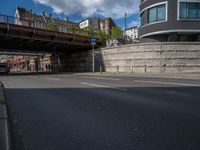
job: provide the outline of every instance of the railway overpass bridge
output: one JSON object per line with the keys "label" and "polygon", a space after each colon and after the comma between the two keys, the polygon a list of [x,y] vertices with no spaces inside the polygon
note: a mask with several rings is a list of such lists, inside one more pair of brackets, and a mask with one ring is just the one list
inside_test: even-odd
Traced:
{"label": "railway overpass bridge", "polygon": [[[56,24],[55,26],[63,28],[58,28],[58,30],[49,29],[45,27],[45,25],[38,26],[37,27],[35,22],[34,21],[24,20],[13,17],[2,15],[0,15],[0,49],[3,50],[8,51],[12,50],[27,51],[55,51],[55,48],[60,51],[65,51],[86,50],[91,49],[90,40],[89,42],[90,37],[89,37],[88,33],[80,29],[74,29],[73,31],[69,29],[71,27],[64,25],[60,24]],[[100,41],[97,44],[98,47],[101,44]],[[45,24],[42,22],[40,22],[40,24]]]}
{"label": "railway overpass bridge", "polygon": [[[80,29],[76,28],[72,29],[71,27],[65,25],[59,24],[55,24],[56,28],[54,29],[50,29],[46,28],[44,23],[42,22],[36,22],[28,20],[24,20],[17,18],[4,15],[0,15],[0,52],[8,53],[17,52],[21,53],[30,52],[28,53],[45,52],[51,53],[56,57],[60,57],[60,59],[65,59],[65,55],[69,53],[77,52],[86,51],[91,49],[90,38],[88,33]],[[96,47],[100,46],[101,43],[98,39]],[[38,23],[41,25],[37,26]],[[60,61],[63,62],[65,61]]]}

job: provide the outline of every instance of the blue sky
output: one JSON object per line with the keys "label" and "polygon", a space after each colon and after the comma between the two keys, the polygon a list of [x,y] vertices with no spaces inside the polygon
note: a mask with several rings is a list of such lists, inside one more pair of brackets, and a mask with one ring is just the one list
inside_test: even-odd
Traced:
{"label": "blue sky", "polygon": [[65,18],[63,17],[68,16],[71,21],[72,21],[78,22],[86,18],[91,17],[102,17],[100,18],[108,17],[112,17],[116,23],[116,24],[122,28],[124,28],[124,15],[126,11],[128,15],[127,20],[128,27],[139,24],[139,16],[138,12],[139,6],[139,0],[85,0],[0,0],[0,14],[6,14],[4,15],[14,16],[16,7],[17,6],[23,7],[28,9],[32,9],[35,13],[39,14],[40,12],[44,10],[47,14],[52,13],[54,17]]}

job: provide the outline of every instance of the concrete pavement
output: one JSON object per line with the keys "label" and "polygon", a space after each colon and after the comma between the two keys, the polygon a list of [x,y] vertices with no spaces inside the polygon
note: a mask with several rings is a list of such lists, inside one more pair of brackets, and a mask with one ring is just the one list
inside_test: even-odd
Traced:
{"label": "concrete pavement", "polygon": [[195,79],[176,79],[155,77],[151,78],[145,77],[104,76],[74,75],[60,74],[58,75],[9,76],[0,77],[0,79],[5,85],[7,98],[11,112],[12,122],[13,142],[16,150],[42,150],[46,149],[51,150],[127,150],[133,149],[140,150],[175,150],[179,149],[184,150],[200,150],[200,108],[200,81]]}
{"label": "concrete pavement", "polygon": [[118,77],[116,76],[123,77],[142,77],[155,78],[153,77],[160,78],[166,78],[183,79],[194,79],[199,80],[200,78],[200,73],[198,72],[190,72],[186,73],[188,72],[172,73],[127,73],[119,72],[119,74],[118,74],[115,72],[104,72],[102,73],[98,72],[94,73],[96,74],[92,73],[75,73],[75,75],[79,75],[83,76],[81,75],[97,76],[107,76]]}

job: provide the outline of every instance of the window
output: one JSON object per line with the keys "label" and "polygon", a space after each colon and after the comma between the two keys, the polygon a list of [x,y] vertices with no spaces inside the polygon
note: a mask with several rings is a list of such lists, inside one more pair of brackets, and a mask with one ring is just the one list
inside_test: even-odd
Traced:
{"label": "window", "polygon": [[180,2],[179,9],[179,19],[200,19],[200,3],[198,2]]}
{"label": "window", "polygon": [[166,19],[166,6],[164,5],[162,5],[157,8],[158,21],[162,21]]}
{"label": "window", "polygon": [[148,20],[149,18],[148,23],[151,23],[161,21],[165,21],[166,19],[166,4],[162,4],[164,5],[160,5],[149,9],[148,12]]}
{"label": "window", "polygon": [[144,11],[141,15],[141,25],[144,25],[145,23]]}
{"label": "window", "polygon": [[157,8],[155,7],[150,9],[149,10],[149,23],[154,22],[158,21],[157,20]]}

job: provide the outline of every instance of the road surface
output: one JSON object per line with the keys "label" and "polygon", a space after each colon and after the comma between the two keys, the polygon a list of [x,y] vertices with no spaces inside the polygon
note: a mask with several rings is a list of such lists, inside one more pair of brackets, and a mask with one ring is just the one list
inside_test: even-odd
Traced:
{"label": "road surface", "polygon": [[59,74],[61,75],[35,75],[13,76],[2,76],[0,79],[5,85],[6,89],[6,95],[9,106],[9,111],[11,119],[12,135],[12,140],[15,150],[200,150],[200,80],[179,79],[138,77],[105,77]]}

